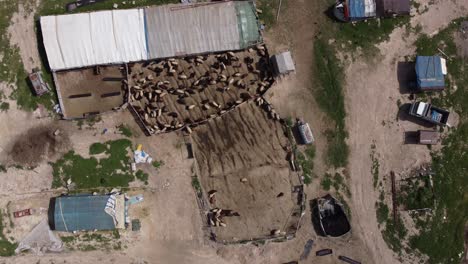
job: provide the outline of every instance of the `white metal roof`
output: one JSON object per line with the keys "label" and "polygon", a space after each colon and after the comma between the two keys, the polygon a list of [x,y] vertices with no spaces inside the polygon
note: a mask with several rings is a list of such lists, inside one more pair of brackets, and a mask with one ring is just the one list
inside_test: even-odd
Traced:
{"label": "white metal roof", "polygon": [[290,51],[289,51],[279,54],[275,55],[275,61],[278,72],[278,73],[282,74],[287,73],[293,71],[295,71],[295,67]]}
{"label": "white metal roof", "polygon": [[44,44],[47,54],[50,68],[53,70],[59,70],[83,67],[91,65],[146,60],[147,58],[144,18],[143,9],[132,9],[128,10],[118,10],[55,16],[44,16],[40,20]]}

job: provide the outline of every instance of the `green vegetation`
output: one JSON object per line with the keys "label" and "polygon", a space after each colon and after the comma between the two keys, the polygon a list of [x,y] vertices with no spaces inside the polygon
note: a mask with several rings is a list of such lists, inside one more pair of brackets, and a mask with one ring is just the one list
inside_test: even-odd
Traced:
{"label": "green vegetation", "polygon": [[[103,10],[114,9],[113,6],[114,4],[118,4],[118,9],[127,9],[137,7],[153,5],[159,5],[173,3],[181,3],[177,0],[143,0],[133,1],[111,0],[101,2],[79,8],[70,13],[78,13],[83,12]],[[68,13],[65,8],[66,4],[71,2],[68,0],[56,0],[52,1],[42,1],[38,11],[39,15],[55,15]],[[122,4],[122,2],[126,2],[126,4]]]}
{"label": "green vegetation", "polygon": [[265,24],[268,29],[276,23],[276,14],[278,6],[278,1],[264,0],[258,0],[258,7],[261,11],[262,12],[258,14],[259,18],[260,21]]}
{"label": "green vegetation", "polygon": [[377,146],[373,143],[371,146],[371,153],[370,155],[372,162],[371,172],[373,176],[373,184],[374,188],[376,188],[379,180],[379,172],[380,166],[378,158],[376,156],[376,151],[375,153],[376,147]]}
{"label": "green vegetation", "polygon": [[99,160],[94,157],[84,158],[72,151],[68,152],[60,159],[56,162],[51,164],[53,169],[53,180],[52,187],[55,188],[66,185],[66,181],[70,178],[77,188],[81,189],[85,188],[108,187],[126,187],[134,178],[130,171],[129,163],[130,159],[127,155],[132,143],[126,139],[104,142],[106,148],[105,152],[109,156]]}
{"label": "green vegetation", "polygon": [[333,183],[331,176],[329,173],[326,173],[324,176],[324,177],[321,182],[321,185],[322,187],[325,191],[329,191]]}
{"label": "green vegetation", "polygon": [[322,38],[315,41],[314,48],[315,65],[314,66],[314,74],[319,82],[319,86],[316,95],[316,99],[319,105],[334,122],[334,127],[326,132],[327,142],[328,140],[327,160],[329,164],[335,167],[346,167],[349,150],[345,140],[347,136],[345,129],[345,117],[344,98],[342,85],[343,79],[343,71],[338,59],[335,54],[334,48],[326,43]]}
{"label": "green vegetation", "polygon": [[417,223],[420,233],[410,238],[410,246],[429,256],[428,263],[460,263],[464,245],[464,230],[465,224],[468,220],[468,179],[466,172],[468,168],[468,146],[465,142],[468,142],[468,78],[466,74],[467,66],[467,61],[456,56],[457,49],[453,39],[454,32],[458,30],[462,20],[468,20],[465,18],[456,20],[449,24],[448,28],[442,30],[436,35],[431,38],[423,36],[416,42],[418,55],[432,55],[438,53],[437,48],[443,50],[450,58],[447,62],[449,80],[447,90],[437,98],[433,98],[433,102],[445,107],[453,107],[460,116],[460,123],[456,129],[452,129],[449,135],[443,142],[444,146],[441,151],[433,154],[433,170],[435,174],[433,178],[435,204],[436,206],[431,215],[425,219],[418,219]]}
{"label": "green vegetation", "polygon": [[388,207],[384,202],[380,201],[376,203],[377,210],[376,211],[378,224],[380,225],[387,221],[388,217],[390,212]]}
{"label": "green vegetation", "polygon": [[5,112],[8,111],[10,106],[8,102],[1,102],[0,105],[0,110],[1,112]]}
{"label": "green vegetation", "polygon": [[79,235],[67,236],[60,236],[61,240],[65,243],[66,248],[70,250],[91,251],[100,249],[107,250],[118,250],[122,247],[120,239],[120,234],[118,230],[115,230],[111,232],[98,232],[100,233],[90,232],[80,233]]}
{"label": "green vegetation", "polygon": [[160,160],[158,161],[154,161],[152,162],[152,166],[157,169],[158,169],[162,166],[164,165],[164,161]]}
{"label": "green vegetation", "polygon": [[192,182],[191,182],[194,189],[195,187],[195,189],[199,194],[201,191],[201,185],[197,177],[195,176],[192,177]]}
{"label": "green vegetation", "polygon": [[17,245],[16,243],[12,243],[6,238],[4,234],[3,217],[3,212],[0,212],[0,256],[4,257],[6,256],[10,256],[14,255],[14,250],[16,249]]}
{"label": "green vegetation", "polygon": [[308,145],[304,152],[305,154],[296,149],[296,155],[295,153],[297,163],[301,168],[304,179],[304,183],[309,185],[312,181],[313,175],[313,160],[315,156],[315,147],[312,145]]}
{"label": "green vegetation", "polygon": [[133,134],[131,129],[127,126],[125,124],[121,124],[121,125],[117,127],[121,133],[125,136],[131,138]]}
{"label": "green vegetation", "polygon": [[430,183],[430,179],[427,175],[423,177],[416,177],[405,180],[405,182],[400,184],[400,190],[398,198],[398,203],[404,205],[406,210],[410,210],[430,208],[434,207],[434,195]]}
{"label": "green vegetation", "polygon": [[360,48],[364,49],[366,55],[372,55],[377,51],[376,44],[388,40],[390,35],[395,28],[409,24],[410,19],[409,15],[404,17],[399,17],[388,19],[371,19],[367,21],[362,21],[354,24],[350,23],[334,23],[337,40],[340,43],[344,43],[353,50]]}
{"label": "green vegetation", "polygon": [[75,241],[76,237],[75,239],[75,236],[62,236],[59,238],[63,241],[62,242],[66,243],[70,243],[74,241]]}
{"label": "green vegetation", "polygon": [[107,150],[107,146],[108,145],[97,142],[92,144],[89,149],[89,153],[90,155],[94,155],[102,153],[106,151]]}
{"label": "green vegetation", "polygon": [[[17,1],[4,1],[0,6],[0,35],[2,36],[0,39],[0,50],[2,50],[2,62],[0,65],[0,79],[8,83],[16,85],[16,87],[9,98],[17,101],[18,108],[28,111],[36,109],[38,104],[43,104],[46,108],[51,109],[56,100],[54,92],[46,94],[40,97],[34,97],[27,79],[28,76],[25,70],[20,56],[18,47],[14,47],[10,46],[10,42],[7,31],[13,14],[18,11],[18,3],[22,3],[27,11],[31,8],[32,2],[23,0]],[[53,90],[53,87],[49,79],[45,78],[44,79]],[[6,109],[7,105],[3,104],[1,110]]]}
{"label": "green vegetation", "polygon": [[142,170],[138,170],[135,175],[137,179],[143,182],[144,182],[145,185],[148,185],[148,180],[149,176],[148,173],[143,172]]}

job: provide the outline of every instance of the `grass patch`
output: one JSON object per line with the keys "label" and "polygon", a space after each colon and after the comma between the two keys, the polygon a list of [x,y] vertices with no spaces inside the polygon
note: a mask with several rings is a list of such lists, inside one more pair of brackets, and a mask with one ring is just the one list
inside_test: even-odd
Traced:
{"label": "grass patch", "polygon": [[376,156],[376,146],[373,142],[373,144],[371,144],[371,153],[370,155],[372,163],[371,172],[371,173],[373,176],[373,184],[374,188],[376,188],[379,180],[379,172],[380,166],[378,158]]}
{"label": "grass patch", "polygon": [[108,145],[97,142],[92,144],[89,149],[89,153],[90,155],[94,155],[102,153],[106,151],[107,150],[107,146]]}
{"label": "grass patch", "polygon": [[143,182],[144,182],[145,185],[148,185],[148,180],[149,176],[148,173],[143,172],[142,170],[138,170],[135,175],[137,179]]}
{"label": "grass patch", "polygon": [[344,99],[342,83],[343,81],[343,71],[338,59],[335,54],[335,50],[322,39],[317,39],[314,45],[314,55],[315,59],[314,74],[319,82],[318,90],[316,92],[316,99],[320,107],[334,121],[334,127],[326,132],[326,137],[328,142],[327,159],[328,163],[336,168],[346,166],[348,157],[349,150],[345,140],[347,137],[347,133],[345,130],[345,119],[346,115],[344,105]]}
{"label": "grass patch", "polygon": [[315,156],[315,147],[312,145],[308,145],[304,152],[304,153],[296,149],[296,155],[295,153],[297,164],[301,167],[303,176],[304,178],[304,183],[309,185],[312,181],[313,175],[313,159]]}
{"label": "grass patch", "polygon": [[8,102],[2,102],[0,105],[0,110],[1,112],[5,112],[8,111],[10,106]]}
{"label": "grass patch", "polygon": [[133,134],[131,129],[127,126],[125,124],[121,124],[121,125],[117,127],[120,132],[125,136],[131,138]]}
{"label": "grass patch", "polygon": [[108,187],[126,187],[134,178],[130,170],[130,158],[127,151],[131,148],[132,142],[126,139],[105,142],[107,157],[99,160],[94,157],[84,158],[71,151],[67,153],[60,159],[56,162],[51,164],[53,169],[53,180],[52,187],[55,188],[66,185],[67,180],[70,179],[75,183],[77,188],[81,189],[85,188]]}
{"label": "grass patch", "polygon": [[[433,99],[433,103],[445,107],[453,107],[460,116],[460,123],[457,129],[451,129],[450,133],[443,141],[443,147],[441,151],[433,154],[433,160],[432,169],[435,174],[433,178],[433,185],[435,201],[435,207],[431,216],[417,222],[420,233],[410,238],[410,246],[429,257],[428,263],[460,263],[462,254],[464,250],[464,232],[465,224],[468,220],[468,179],[467,175],[468,165],[468,144],[468,97],[468,76],[466,75],[467,61],[457,57],[457,50],[453,38],[454,32],[459,29],[460,22],[468,18],[456,19],[447,27],[431,38],[427,36],[421,36],[416,43],[418,55],[433,55],[438,53],[437,48],[441,48],[445,53],[451,57],[447,62],[448,74],[448,81],[446,91]],[[453,89],[456,84],[457,90]]]}
{"label": "grass patch", "polygon": [[164,161],[160,160],[161,161],[154,161],[152,162],[152,166],[157,169],[158,169],[162,166],[164,165]]}
{"label": "grass patch", "polygon": [[0,212],[0,256],[5,257],[14,255],[14,250],[16,249],[17,245],[16,243],[12,243],[6,238],[4,234],[3,217],[3,212]]}
{"label": "grass patch", "polygon": [[258,0],[257,2],[258,8],[263,12],[258,14],[260,22],[264,24],[265,24],[267,28],[269,28],[276,24],[276,14],[278,7],[279,2],[276,0]]}
{"label": "grass patch", "polygon": [[323,178],[321,182],[322,189],[323,188],[325,191],[329,191],[333,183],[333,181],[330,174],[328,173],[326,173]]}
{"label": "grass patch", "polygon": [[193,178],[192,176],[192,180],[191,183],[193,187],[197,192],[198,193],[202,192],[201,191],[201,185],[198,178],[195,175]]}
{"label": "grass patch", "polygon": [[433,208],[434,204],[434,194],[433,194],[429,176],[425,176],[423,177],[416,177],[405,180],[403,185],[400,182],[400,190],[398,198],[398,203],[404,205],[406,210],[413,210],[418,209]]}

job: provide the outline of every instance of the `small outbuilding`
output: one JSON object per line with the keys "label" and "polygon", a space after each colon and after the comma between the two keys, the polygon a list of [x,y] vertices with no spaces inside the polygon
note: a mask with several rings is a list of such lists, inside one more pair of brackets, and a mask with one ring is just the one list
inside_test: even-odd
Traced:
{"label": "small outbuilding", "polygon": [[275,73],[277,75],[282,75],[290,73],[295,71],[295,66],[290,51],[287,51],[273,56],[271,60],[274,67]]}
{"label": "small outbuilding", "polygon": [[437,144],[439,140],[439,133],[436,131],[423,130],[419,130],[418,132],[419,136],[419,144],[432,145]]}
{"label": "small outbuilding", "polygon": [[304,123],[301,121],[300,123],[299,121],[298,128],[299,134],[301,138],[302,142],[302,144],[312,144],[314,141],[314,137],[308,123]]}
{"label": "small outbuilding", "polygon": [[416,68],[417,88],[422,91],[439,91],[445,89],[445,76],[447,73],[446,60],[438,56],[417,56],[416,61]]}
{"label": "small outbuilding", "polygon": [[62,196],[51,199],[49,207],[49,224],[52,230],[68,232],[95,230],[108,230],[121,229],[125,227],[125,201],[123,195],[78,195],[76,196]]}

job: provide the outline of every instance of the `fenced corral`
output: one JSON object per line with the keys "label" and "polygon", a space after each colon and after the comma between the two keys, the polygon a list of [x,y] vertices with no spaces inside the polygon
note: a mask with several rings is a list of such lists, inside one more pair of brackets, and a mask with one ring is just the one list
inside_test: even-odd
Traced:
{"label": "fenced corral", "polygon": [[197,128],[191,136],[198,177],[200,181],[199,205],[203,205],[201,213],[205,220],[204,227],[211,239],[223,244],[274,241],[292,238],[300,227],[300,223],[305,207],[305,195],[298,175],[290,170],[287,155],[290,145],[284,125],[279,121],[268,110],[269,104],[264,101],[261,108],[253,102],[245,102],[234,111],[209,121],[204,125]]}
{"label": "fenced corral", "polygon": [[159,61],[132,64],[129,68],[129,78],[127,82],[127,100],[134,108],[143,121],[147,130],[154,134],[168,132],[185,128],[189,132],[194,127],[208,120],[224,114],[245,102],[262,95],[274,82],[266,48],[262,45],[242,51],[181,58],[175,58]]}
{"label": "fenced corral", "polygon": [[57,92],[63,115],[65,119],[83,118],[89,115],[102,113],[120,107],[124,102],[122,81],[126,79],[126,71],[124,65],[117,65],[113,66],[103,66],[66,71],[54,72],[54,80],[56,84]]}

